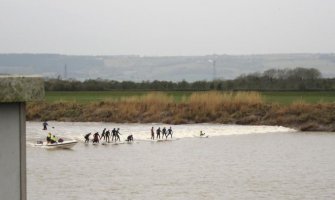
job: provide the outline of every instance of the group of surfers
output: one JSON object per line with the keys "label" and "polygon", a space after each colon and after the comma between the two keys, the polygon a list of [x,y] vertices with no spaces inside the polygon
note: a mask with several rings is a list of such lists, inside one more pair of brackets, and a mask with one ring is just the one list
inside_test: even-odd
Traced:
{"label": "group of surfers", "polygon": [[[166,139],[167,139],[170,134],[171,138],[172,138],[173,131],[171,127],[168,129],[165,128],[165,127],[162,129],[160,129],[160,126],[156,131],[156,139],[161,139],[161,132],[162,134],[162,139],[163,139],[165,135]],[[151,131],[151,139],[154,140],[155,138],[154,126],[153,128],[152,126]]]}
{"label": "group of surfers", "polygon": [[[115,141],[115,142],[120,141],[120,135],[122,135],[120,132],[120,128],[113,128],[113,130],[111,131],[104,128],[100,136],[99,132],[94,132],[92,142],[94,143],[98,143],[102,140],[108,143],[110,143],[110,138],[112,142]],[[162,139],[163,139],[165,135],[166,140],[167,139],[169,135],[172,139],[173,132],[171,127],[168,129],[165,128],[165,126],[162,130],[160,127],[156,130],[156,139],[160,139],[162,133]],[[89,143],[90,139],[90,137],[92,133],[88,133],[84,136],[85,140],[85,143]],[[152,127],[151,130],[151,139],[154,140],[155,138],[155,134],[154,127]],[[133,141],[133,135],[128,135],[126,141],[129,142]]]}
{"label": "group of surfers", "polygon": [[[100,140],[104,140],[106,142],[110,143],[110,136],[112,142],[115,141],[115,142],[120,141],[120,135],[122,135],[120,132],[120,128],[115,128],[111,131],[104,128],[101,134],[101,135],[97,132],[93,134],[93,137],[92,142],[95,143],[99,143]],[[173,132],[172,128],[166,129],[166,127],[162,128],[162,130],[159,126],[158,129],[154,130],[154,127],[151,128],[151,139],[154,140],[155,138],[155,131],[156,133],[156,139],[164,139],[164,135],[166,140],[167,139],[169,135],[172,139]],[[63,142],[62,138],[57,139],[55,135],[52,135],[49,131],[47,138],[46,137],[48,145],[49,144],[53,144],[59,142]],[[89,133],[84,136],[85,140],[85,143],[89,143],[91,133]],[[133,141],[133,135],[128,135],[126,141],[130,142]],[[48,125],[46,121],[43,124],[43,130],[47,130]],[[200,137],[204,137],[205,133],[201,131],[200,132]],[[162,133],[162,138],[161,136]]]}
{"label": "group of surfers", "polygon": [[[115,141],[115,142],[120,141],[120,135],[122,135],[120,132],[120,128],[113,128],[113,130],[111,131],[104,128],[100,136],[99,132],[94,132],[92,142],[95,143],[99,143],[100,140],[104,140],[106,142],[110,143],[110,136],[112,142]],[[85,140],[85,143],[89,143],[89,140],[91,133],[89,133],[84,136]],[[131,135],[129,135],[126,141],[133,141],[133,136]]]}

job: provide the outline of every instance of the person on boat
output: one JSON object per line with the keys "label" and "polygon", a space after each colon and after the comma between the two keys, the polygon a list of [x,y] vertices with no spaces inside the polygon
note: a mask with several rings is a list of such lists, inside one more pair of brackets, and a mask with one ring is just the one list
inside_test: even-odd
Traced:
{"label": "person on boat", "polygon": [[46,139],[47,140],[47,144],[51,143],[51,138],[52,136],[50,132],[49,132]]}
{"label": "person on boat", "polygon": [[99,143],[99,136],[100,136],[98,132],[96,132],[93,136],[93,143]]}
{"label": "person on boat", "polygon": [[128,142],[134,141],[133,140],[133,135],[129,135],[126,140]]}
{"label": "person on boat", "polygon": [[100,140],[103,138],[105,141],[106,137],[105,135],[106,129],[106,128],[104,128],[101,135]]}
{"label": "person on boat", "polygon": [[167,138],[166,134],[167,136],[167,131],[165,127],[162,129],[162,138],[164,138],[164,136]]}
{"label": "person on boat", "polygon": [[160,139],[160,132],[161,134],[160,126],[156,131],[156,138],[159,139]]}
{"label": "person on boat", "polygon": [[84,136],[85,140],[85,143],[89,143],[89,138],[91,134],[92,133],[89,133]]}
{"label": "person on boat", "polygon": [[154,140],[154,127],[152,127],[151,130],[151,139]]}
{"label": "person on boat", "polygon": [[108,129],[105,134],[106,138],[105,141],[109,143],[110,141],[110,132]]}
{"label": "person on boat", "polygon": [[205,133],[201,131],[200,132],[200,137],[206,136],[205,135]]}
{"label": "person on boat", "polygon": [[57,143],[57,139],[55,135],[54,134],[51,138],[51,144]]}
{"label": "person on boat", "polygon": [[166,140],[169,135],[170,135],[172,139],[172,136],[173,132],[171,127],[166,131],[168,132],[166,136]]}
{"label": "person on boat", "polygon": [[116,140],[115,141],[119,140],[120,142],[120,136],[118,135],[123,135],[119,132],[120,128],[119,127],[116,131]]}
{"label": "person on boat", "polygon": [[48,123],[46,122],[48,121],[44,121],[42,125],[43,125],[43,130],[47,130]]}
{"label": "person on boat", "polygon": [[115,139],[116,142],[116,130],[117,129],[113,128],[112,133],[112,141]]}
{"label": "person on boat", "polygon": [[59,138],[58,141],[58,143],[61,143],[65,141],[61,138]]}

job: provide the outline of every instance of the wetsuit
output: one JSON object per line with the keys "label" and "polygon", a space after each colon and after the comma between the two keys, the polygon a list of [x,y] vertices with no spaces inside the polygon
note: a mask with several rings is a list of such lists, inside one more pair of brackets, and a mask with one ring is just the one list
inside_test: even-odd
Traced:
{"label": "wetsuit", "polygon": [[154,140],[154,127],[152,127],[151,132],[151,139]]}
{"label": "wetsuit", "polygon": [[133,141],[133,137],[134,136],[130,135],[128,136],[126,141],[131,142],[129,141]]}
{"label": "wetsuit", "polygon": [[159,138],[160,140],[160,133],[161,131],[159,127],[156,131],[156,135],[157,133],[156,138],[158,139]]}
{"label": "wetsuit", "polygon": [[112,142],[114,139],[114,137],[116,142],[116,132],[115,127],[112,131]]}
{"label": "wetsuit", "polygon": [[110,130],[106,131],[105,136],[106,134],[106,138],[105,141],[109,143],[110,141],[110,131],[108,131]]}
{"label": "wetsuit", "polygon": [[96,132],[93,136],[93,143],[99,143],[99,136],[100,136],[98,132]]}
{"label": "wetsuit", "polygon": [[103,129],[103,131],[101,135],[100,140],[103,138],[105,140],[106,139],[105,134],[106,129],[107,128]]}
{"label": "wetsuit", "polygon": [[46,122],[44,122],[43,125],[43,130],[47,130],[48,123]]}
{"label": "wetsuit", "polygon": [[119,129],[120,128],[117,129],[115,135],[116,133],[116,140],[115,141],[119,140],[120,142],[120,138],[119,134],[121,135],[123,134],[119,133]]}
{"label": "wetsuit", "polygon": [[172,134],[173,132],[171,126],[168,130],[168,135],[167,133],[166,138],[170,135],[172,139]]}
{"label": "wetsuit", "polygon": [[89,133],[84,136],[85,140],[85,143],[89,143],[89,136],[92,134],[90,133]]}
{"label": "wetsuit", "polygon": [[165,135],[166,138],[167,131],[166,133],[166,129],[165,126],[162,130],[162,137],[163,139]]}

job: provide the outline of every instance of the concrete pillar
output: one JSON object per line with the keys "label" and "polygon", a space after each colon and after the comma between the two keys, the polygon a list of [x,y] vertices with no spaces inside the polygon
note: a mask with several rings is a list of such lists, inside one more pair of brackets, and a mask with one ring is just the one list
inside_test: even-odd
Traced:
{"label": "concrete pillar", "polygon": [[44,96],[44,88],[43,79],[40,77],[30,77],[8,76],[0,76],[0,199],[21,200],[26,200],[26,140],[25,109],[25,102],[37,100],[42,100]]}

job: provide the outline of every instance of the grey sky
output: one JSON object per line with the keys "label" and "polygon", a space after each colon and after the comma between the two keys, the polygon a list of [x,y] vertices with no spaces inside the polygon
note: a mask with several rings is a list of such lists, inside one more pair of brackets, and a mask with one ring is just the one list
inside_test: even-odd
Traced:
{"label": "grey sky", "polygon": [[0,0],[0,53],[59,53],[63,54],[110,55],[130,54],[149,55],[185,55],[228,54],[299,53],[328,53],[335,52],[335,0],[329,0],[171,0]]}

